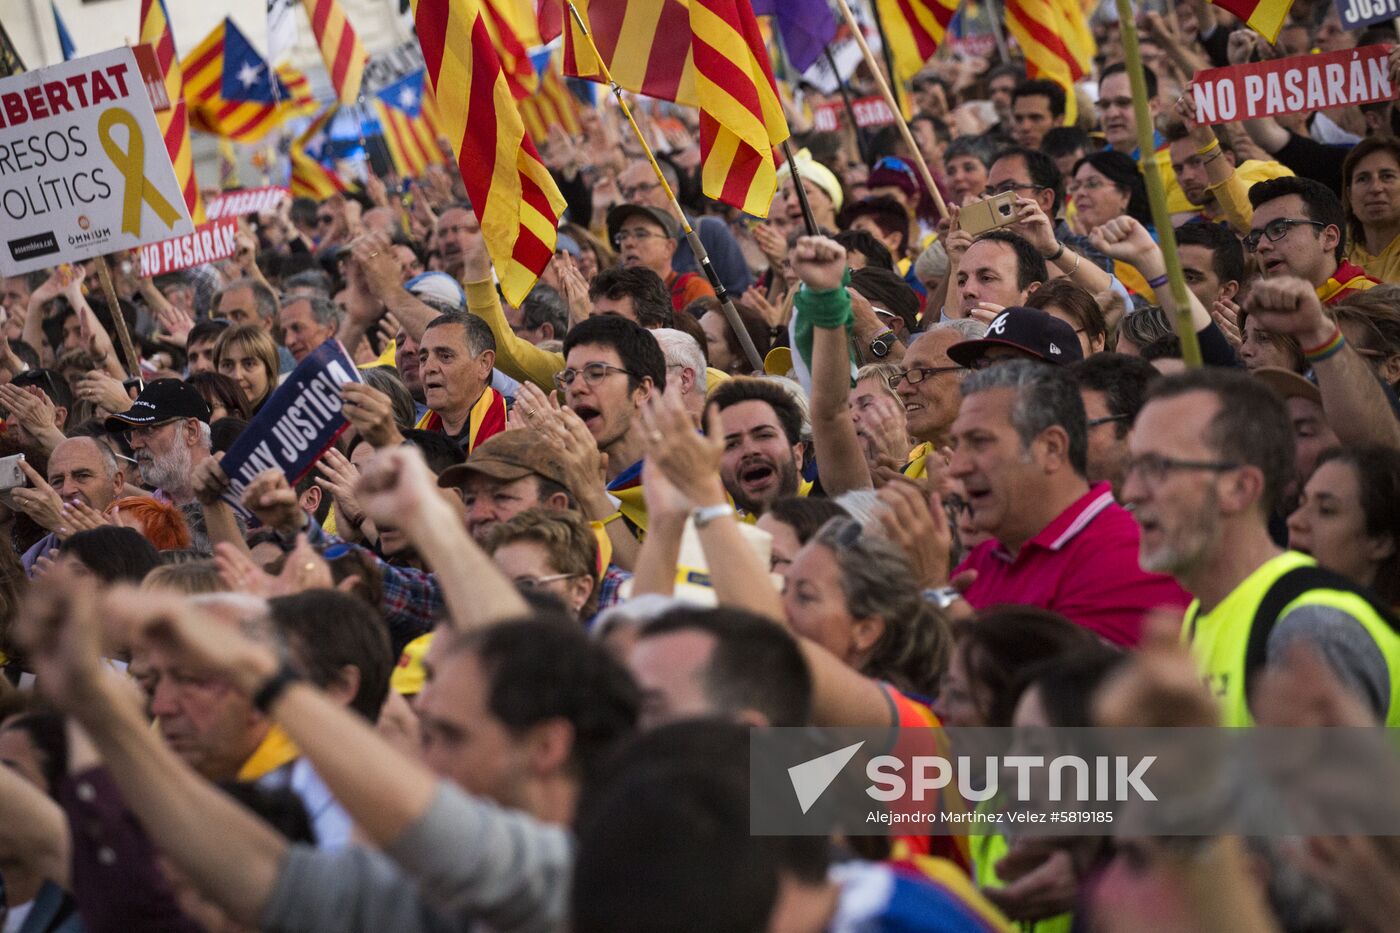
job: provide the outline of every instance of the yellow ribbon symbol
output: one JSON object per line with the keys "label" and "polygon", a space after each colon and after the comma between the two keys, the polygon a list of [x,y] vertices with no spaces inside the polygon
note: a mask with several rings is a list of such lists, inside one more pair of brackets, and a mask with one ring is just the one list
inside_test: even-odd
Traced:
{"label": "yellow ribbon symbol", "polygon": [[[105,153],[122,175],[124,183],[121,230],[139,237],[141,226],[141,206],[143,201],[149,203],[156,214],[168,227],[172,227],[181,215],[163,196],[154,183],[144,175],[144,139],[139,125],[131,113],[121,108],[109,108],[101,114],[98,124],[99,137]],[[124,126],[128,134],[127,148],[124,152],[113,139],[111,133],[114,124]]]}

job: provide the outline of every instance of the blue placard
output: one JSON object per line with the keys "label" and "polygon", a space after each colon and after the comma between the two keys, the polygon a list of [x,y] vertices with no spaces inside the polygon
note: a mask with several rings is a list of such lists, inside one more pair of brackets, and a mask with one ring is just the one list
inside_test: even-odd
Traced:
{"label": "blue placard", "polygon": [[1334,0],[1339,14],[1342,27],[1347,30],[1356,30],[1372,24],[1400,17],[1400,0]]}
{"label": "blue placard", "polygon": [[260,474],[270,469],[282,469],[290,484],[295,484],[348,425],[343,413],[339,388],[343,383],[363,381],[357,368],[339,341],[331,338],[307,356],[265,403],[262,409],[225,454],[221,465],[230,482],[228,498],[240,502],[244,489]]}

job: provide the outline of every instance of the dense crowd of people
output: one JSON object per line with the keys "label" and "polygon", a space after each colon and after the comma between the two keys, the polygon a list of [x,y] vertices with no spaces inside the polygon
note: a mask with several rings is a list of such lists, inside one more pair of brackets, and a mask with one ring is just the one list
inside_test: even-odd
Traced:
{"label": "dense crowd of people", "polygon": [[[1069,126],[1065,89],[1010,65],[940,56],[911,82],[913,153],[894,130],[813,130],[814,88],[789,116],[799,144],[764,221],[701,198],[697,127],[670,115],[643,122],[662,146],[664,185],[612,109],[585,112],[581,137],[554,130],[542,153],[569,202],[553,261],[518,308],[505,302],[455,166],[243,217],[233,258],[148,279],[114,255],[115,307],[90,262],[1,280],[0,448],[24,479],[0,494],[0,828],[3,933],[206,929],[595,931],[1388,930],[1400,909],[1400,851],[1389,838],[1210,838],[1182,841],[1021,835],[768,837],[749,834],[749,729],[785,726],[1400,726],[1400,144],[1391,103],[1211,127],[1192,122],[1190,76],[1206,67],[1397,40],[1391,26],[1345,32],[1331,3],[1298,1],[1276,47],[1206,2],[1141,21],[1153,131],[1187,291],[1175,298],[1139,164],[1138,131],[1115,24],[1097,23],[1100,55]],[[340,392],[348,428],[302,477],[267,470],[235,496],[221,462],[294,368],[328,340],[338,340],[361,370]],[[142,372],[128,379],[116,317],[134,334]],[[940,217],[915,159],[925,159],[950,216]],[[985,208],[998,195],[1012,199],[1005,223]]]}

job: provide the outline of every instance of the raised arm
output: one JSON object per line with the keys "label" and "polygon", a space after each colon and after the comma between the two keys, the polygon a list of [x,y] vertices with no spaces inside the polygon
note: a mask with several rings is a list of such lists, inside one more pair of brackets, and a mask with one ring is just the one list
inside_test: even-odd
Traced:
{"label": "raised arm", "polygon": [[851,383],[850,335],[853,328],[852,297],[843,286],[846,279],[846,251],[834,241],[823,237],[804,237],[798,240],[792,251],[792,267],[803,283],[795,298],[795,331],[798,344],[811,335],[811,417],[818,470],[829,496],[853,489],[871,488],[872,481],[850,412],[849,399]]}
{"label": "raised arm", "polygon": [[1291,335],[1300,343],[1317,379],[1327,420],[1344,445],[1378,444],[1400,449],[1400,426],[1376,374],[1367,362],[1345,339],[1335,321],[1326,315],[1313,287],[1301,278],[1264,279],[1250,288],[1249,311],[1261,327],[1273,333]]}
{"label": "raised arm", "polygon": [[[712,411],[708,435],[697,434],[678,396],[653,397],[643,411],[643,423],[651,440],[647,455],[665,475],[667,480],[697,509],[722,510],[730,504],[719,475],[719,464],[724,446],[717,413]],[[787,625],[782,599],[771,580],[769,572],[740,531],[738,519],[731,506],[728,512],[711,517],[697,532],[720,605],[738,607],[771,619],[778,624]],[[814,719],[819,725],[891,725],[891,707],[883,686],[853,669],[816,642],[793,631],[812,674]]]}

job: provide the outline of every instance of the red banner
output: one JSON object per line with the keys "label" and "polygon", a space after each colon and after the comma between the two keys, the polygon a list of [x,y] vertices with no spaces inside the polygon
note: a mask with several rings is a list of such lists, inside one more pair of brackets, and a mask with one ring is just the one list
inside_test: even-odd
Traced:
{"label": "red banner", "polygon": [[262,187],[224,192],[206,203],[206,217],[211,220],[223,217],[232,217],[272,210],[276,209],[289,194],[288,188],[277,186]]}
{"label": "red banner", "polygon": [[[851,107],[858,128],[865,129],[895,124],[894,116],[882,97],[873,96],[854,100]],[[841,103],[823,104],[814,111],[814,126],[816,130],[824,132],[833,132],[841,125],[845,105]]]}
{"label": "red banner", "polygon": [[1396,96],[1388,75],[1386,46],[1375,45],[1361,48],[1200,71],[1193,80],[1192,89],[1199,124],[1215,124],[1304,112],[1310,112],[1391,99]]}
{"label": "red banner", "polygon": [[198,225],[193,233],[142,246],[138,251],[141,277],[147,277],[159,275],[226,258],[233,255],[236,250],[237,217],[228,217]]}

